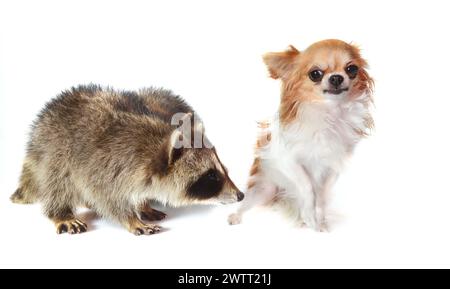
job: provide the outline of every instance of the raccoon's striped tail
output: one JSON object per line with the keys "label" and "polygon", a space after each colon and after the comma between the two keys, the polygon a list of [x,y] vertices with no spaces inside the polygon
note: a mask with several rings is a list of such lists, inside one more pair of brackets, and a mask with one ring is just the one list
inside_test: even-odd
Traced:
{"label": "raccoon's striped tail", "polygon": [[13,203],[24,204],[30,204],[35,203],[33,202],[36,201],[31,198],[27,197],[27,195],[25,194],[23,194],[23,192],[22,188],[18,188],[11,196],[10,199]]}
{"label": "raccoon's striped tail", "polygon": [[10,200],[14,203],[25,203],[24,201],[25,199],[22,193],[22,189],[20,188],[19,188],[10,196]]}
{"label": "raccoon's striped tail", "polygon": [[36,182],[35,182],[33,173],[30,167],[29,162],[25,161],[23,167],[22,172],[19,183],[19,188],[11,195],[10,199],[13,203],[26,204],[30,204],[36,202],[37,192],[38,187]]}

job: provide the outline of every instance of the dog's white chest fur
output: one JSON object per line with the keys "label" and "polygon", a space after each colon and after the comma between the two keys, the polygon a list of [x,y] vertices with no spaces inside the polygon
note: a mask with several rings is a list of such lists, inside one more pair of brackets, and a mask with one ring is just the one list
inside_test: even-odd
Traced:
{"label": "dog's white chest fur", "polygon": [[[256,205],[275,204],[291,217],[312,228],[322,231],[327,229],[327,223],[325,218],[326,196],[337,176],[341,172],[344,162],[352,153],[355,146],[365,134],[372,124],[369,109],[370,98],[364,94],[358,98],[350,101],[329,100],[318,102],[310,102],[302,104],[298,107],[297,118],[286,124],[281,124],[277,117],[271,125],[261,132],[259,146],[256,151],[257,159],[252,169],[246,198],[237,213],[230,215],[229,221],[232,225],[240,222],[243,212]],[[271,135],[266,141],[261,137]]]}
{"label": "dog's white chest fur", "polygon": [[[298,119],[287,125],[281,126],[278,120],[274,122],[271,131],[272,138],[269,144],[264,148],[260,150],[260,155],[267,173],[278,175],[269,170],[274,169],[282,174],[288,172],[294,173],[295,165],[301,166],[313,180],[319,181],[325,173],[331,170],[337,173],[341,171],[342,166],[346,158],[351,155],[352,151],[366,129],[366,120],[369,113],[364,103],[357,101],[339,103],[332,101],[305,104],[299,108]],[[281,183],[285,181],[280,179]]]}

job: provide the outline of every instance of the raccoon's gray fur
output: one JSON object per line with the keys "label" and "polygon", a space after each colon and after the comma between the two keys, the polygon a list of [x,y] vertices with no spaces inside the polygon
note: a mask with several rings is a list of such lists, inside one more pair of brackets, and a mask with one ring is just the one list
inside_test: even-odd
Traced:
{"label": "raccoon's gray fur", "polygon": [[174,206],[178,206],[198,203],[233,202],[242,200],[243,195],[228,177],[227,171],[218,158],[214,148],[203,148],[176,147],[174,140],[183,139],[185,134],[170,123],[175,113],[184,113],[191,117],[195,112],[185,101],[168,90],[149,88],[135,92],[119,91],[94,85],[76,87],[62,93],[46,105],[33,124],[18,190],[10,197],[12,201],[18,203],[42,202],[44,214],[54,221],[58,232],[80,233],[86,231],[86,224],[75,217],[74,212],[78,206],[87,206],[102,216],[118,221],[134,234],[151,234],[161,230],[158,225],[143,222],[143,220],[159,220],[165,217],[164,213],[151,209],[149,201],[154,200]]}

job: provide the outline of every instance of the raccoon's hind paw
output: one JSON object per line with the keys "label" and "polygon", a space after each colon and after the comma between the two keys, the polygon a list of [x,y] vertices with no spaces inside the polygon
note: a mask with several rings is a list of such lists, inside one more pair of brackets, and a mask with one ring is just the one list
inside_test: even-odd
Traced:
{"label": "raccoon's hind paw", "polygon": [[87,231],[87,225],[83,222],[79,220],[74,218],[74,219],[67,220],[56,222],[55,223],[57,229],[57,233],[59,234],[67,232],[67,233],[72,234],[77,234],[82,233]]}
{"label": "raccoon's hind paw", "polygon": [[161,231],[161,227],[157,225],[153,224],[144,224],[142,223],[130,228],[130,231],[134,234],[138,236],[141,235],[149,235],[157,233],[160,231]]}
{"label": "raccoon's hind paw", "polygon": [[163,219],[167,216],[165,213],[151,208],[148,208],[141,212],[140,211],[140,216],[142,220],[151,221],[159,221]]}

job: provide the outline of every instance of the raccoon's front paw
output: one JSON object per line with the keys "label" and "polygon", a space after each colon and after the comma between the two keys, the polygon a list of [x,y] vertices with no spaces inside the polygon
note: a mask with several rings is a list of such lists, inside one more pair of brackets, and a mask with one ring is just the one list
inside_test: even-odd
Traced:
{"label": "raccoon's front paw", "polygon": [[154,234],[160,232],[162,228],[160,226],[153,224],[140,224],[130,228],[130,232],[138,236],[141,235],[149,235]]}
{"label": "raccoon's front paw", "polygon": [[140,213],[141,219],[149,221],[159,221],[165,218],[167,215],[163,212],[150,208],[145,210]]}
{"label": "raccoon's front paw", "polygon": [[65,233],[66,232],[70,234],[77,234],[82,233],[87,231],[87,225],[83,222],[77,219],[69,219],[71,220],[66,220],[57,222],[55,223],[57,230],[57,234]]}
{"label": "raccoon's front paw", "polygon": [[242,216],[241,215],[237,213],[232,213],[234,214],[229,215],[228,219],[228,223],[231,225],[235,225],[240,224],[242,220]]}

